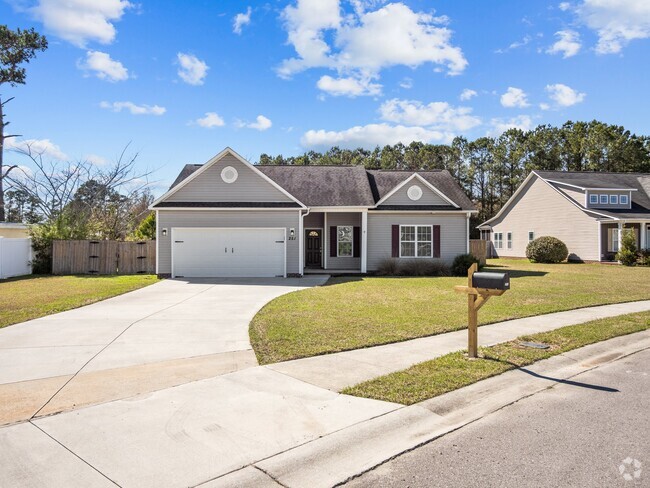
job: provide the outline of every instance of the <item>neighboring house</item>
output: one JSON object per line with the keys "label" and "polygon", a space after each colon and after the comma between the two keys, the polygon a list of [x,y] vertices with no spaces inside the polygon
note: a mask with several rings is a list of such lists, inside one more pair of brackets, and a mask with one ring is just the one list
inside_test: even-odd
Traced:
{"label": "neighboring house", "polygon": [[29,237],[28,226],[20,223],[16,223],[0,222],[0,237],[9,238],[25,238]]}
{"label": "neighboring house", "polygon": [[532,171],[495,217],[478,226],[483,239],[491,241],[492,254],[502,257],[524,257],[527,244],[539,236],[553,236],[563,241],[569,249],[569,260],[586,261],[612,261],[621,244],[621,235],[624,228],[634,229],[637,239],[637,248],[650,249],[650,174],[627,173],[538,171]]}
{"label": "neighboring house", "polygon": [[399,259],[432,259],[450,263],[456,255],[468,252],[469,216],[477,210],[447,171],[370,171],[358,166],[260,166],[251,164],[232,150],[227,148],[203,165],[186,165],[168,191],[150,206],[157,213],[157,274],[175,277],[219,277],[296,276],[321,270],[362,273],[377,270],[383,260],[393,257]]}

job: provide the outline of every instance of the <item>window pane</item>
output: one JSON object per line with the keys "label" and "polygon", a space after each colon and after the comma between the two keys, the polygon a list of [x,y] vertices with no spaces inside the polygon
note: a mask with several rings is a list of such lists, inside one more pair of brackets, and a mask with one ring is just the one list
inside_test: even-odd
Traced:
{"label": "window pane", "polygon": [[352,240],[352,234],[353,230],[352,226],[341,226],[339,227],[338,228],[338,241],[341,242],[351,242]]}
{"label": "window pane", "polygon": [[414,241],[415,239],[415,227],[413,226],[405,226],[401,227],[401,240],[404,241]]}
{"label": "window pane", "polygon": [[352,243],[350,242],[339,242],[338,245],[338,256],[341,257],[351,257],[352,255]]}
{"label": "window pane", "polygon": [[418,256],[421,257],[431,257],[432,255],[432,247],[430,242],[426,242],[428,243],[418,243]]}
{"label": "window pane", "polygon": [[431,235],[432,231],[431,227],[427,226],[419,226],[418,229],[418,241],[431,241]]}
{"label": "window pane", "polygon": [[404,257],[415,257],[415,243],[409,242],[402,242],[401,245],[401,256]]}

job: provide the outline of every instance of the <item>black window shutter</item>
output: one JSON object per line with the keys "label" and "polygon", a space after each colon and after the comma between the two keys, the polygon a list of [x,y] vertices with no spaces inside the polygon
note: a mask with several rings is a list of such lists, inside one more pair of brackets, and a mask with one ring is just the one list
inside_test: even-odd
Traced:
{"label": "black window shutter", "polygon": [[440,225],[434,225],[433,228],[433,257],[438,258],[440,257],[441,250],[440,241]]}
{"label": "black window shutter", "polygon": [[353,257],[357,258],[361,256],[361,246],[360,227],[356,226],[354,227],[353,228]]}
{"label": "black window shutter", "polygon": [[337,257],[337,227],[335,226],[331,226],[330,229],[330,254],[329,252],[330,257]]}
{"label": "black window shutter", "polygon": [[399,257],[400,236],[400,232],[399,225],[392,225],[392,257],[395,258]]}

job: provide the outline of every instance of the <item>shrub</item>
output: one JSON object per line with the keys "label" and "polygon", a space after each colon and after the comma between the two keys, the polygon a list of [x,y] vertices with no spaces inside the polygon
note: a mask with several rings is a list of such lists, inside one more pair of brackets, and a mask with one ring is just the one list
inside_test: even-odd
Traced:
{"label": "shrub", "polygon": [[455,257],[451,267],[451,271],[454,276],[467,276],[467,273],[472,264],[476,263],[480,266],[480,261],[474,255],[470,254],[462,254]]}
{"label": "shrub", "polygon": [[542,236],[532,241],[527,245],[526,252],[526,256],[531,262],[544,263],[558,263],[567,259],[568,255],[568,247],[560,240],[551,236]]}
{"label": "shrub", "polygon": [[383,276],[450,276],[450,268],[443,263],[426,259],[420,259],[400,260],[392,258],[382,260],[378,267],[377,274]]}
{"label": "shrub", "polygon": [[632,266],[636,263],[637,259],[636,234],[633,229],[625,229],[621,236],[621,248],[614,258],[620,262],[620,263],[626,266]]}
{"label": "shrub", "polygon": [[377,270],[377,274],[381,276],[394,276],[398,275],[398,271],[399,267],[398,264],[398,260],[394,258],[389,258],[387,259],[383,259],[380,263]]}
{"label": "shrub", "polygon": [[650,250],[643,250],[639,251],[639,264],[643,266],[650,266]]}

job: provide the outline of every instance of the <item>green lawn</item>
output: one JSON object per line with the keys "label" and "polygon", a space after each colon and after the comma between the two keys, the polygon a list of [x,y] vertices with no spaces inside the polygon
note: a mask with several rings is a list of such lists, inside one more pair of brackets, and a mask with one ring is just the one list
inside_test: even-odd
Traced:
{"label": "green lawn", "polygon": [[24,277],[4,280],[0,280],[0,328],[13,324],[82,306],[131,291],[157,282],[158,278],[154,275],[104,276],[92,276],[88,275],[72,276],[45,276],[31,275]]}
{"label": "green lawn", "polygon": [[[583,324],[564,327],[553,331],[521,337],[517,340],[500,344],[490,347],[480,348],[480,359],[470,360],[461,352],[452,353],[433,360],[418,364],[408,369],[377,378],[343,390],[342,393],[409,405],[452,391],[515,368],[529,365],[533,363],[586,345],[650,328],[650,312],[638,313],[594,321]],[[521,345],[520,341],[540,342],[552,346],[545,350],[526,348]]]}
{"label": "green lawn", "polygon": [[[259,312],[251,323],[250,337],[259,361],[263,364],[399,341],[466,328],[466,297],[453,291],[453,285],[466,284],[467,278],[371,278],[334,278],[325,286],[292,293],[273,300]],[[645,299],[650,299],[650,268],[592,264],[533,264],[525,260],[490,260],[486,269],[497,271],[506,269],[511,275],[511,290],[501,297],[492,298],[479,312],[480,324],[589,306]]]}

